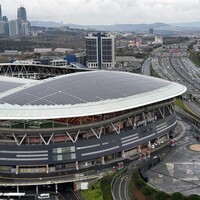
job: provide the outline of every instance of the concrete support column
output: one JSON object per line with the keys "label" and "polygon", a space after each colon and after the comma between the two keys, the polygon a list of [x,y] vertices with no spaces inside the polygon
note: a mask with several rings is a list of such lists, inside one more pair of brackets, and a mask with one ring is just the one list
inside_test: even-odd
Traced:
{"label": "concrete support column", "polygon": [[55,187],[55,192],[58,193],[58,186],[56,182]]}
{"label": "concrete support column", "polygon": [[19,193],[19,186],[17,186],[17,193]]}
{"label": "concrete support column", "polygon": [[36,185],[36,192],[37,196],[39,192],[38,188],[38,185]]}
{"label": "concrete support column", "polygon": [[122,152],[122,157],[125,158],[126,158],[125,152],[123,150]]}
{"label": "concrete support column", "polygon": [[105,160],[103,156],[102,159],[102,164],[105,165]]}
{"label": "concrete support column", "polygon": [[149,141],[148,144],[148,148],[149,148],[153,147],[151,145],[151,141]]}
{"label": "concrete support column", "polygon": [[141,152],[141,146],[139,144],[138,148],[138,152]]}
{"label": "concrete support column", "polygon": [[167,134],[167,139],[169,140],[170,139],[169,134],[168,132]]}
{"label": "concrete support column", "polygon": [[76,160],[76,170],[79,170],[78,160],[77,162]]}
{"label": "concrete support column", "polygon": [[19,168],[17,164],[16,166],[16,174],[18,174],[19,170]]}

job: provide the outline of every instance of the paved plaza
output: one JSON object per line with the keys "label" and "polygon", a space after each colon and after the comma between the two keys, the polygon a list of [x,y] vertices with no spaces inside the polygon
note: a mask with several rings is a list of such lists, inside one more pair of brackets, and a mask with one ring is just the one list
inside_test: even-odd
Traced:
{"label": "paved plaza", "polygon": [[174,148],[168,153],[163,161],[146,172],[149,179],[149,183],[156,188],[160,190],[164,191],[168,193],[180,192],[185,195],[196,194],[200,195],[200,150],[200,143],[193,136],[193,130],[190,125],[182,121],[181,123],[185,126],[185,133],[183,137],[179,139],[176,147],[170,147]]}

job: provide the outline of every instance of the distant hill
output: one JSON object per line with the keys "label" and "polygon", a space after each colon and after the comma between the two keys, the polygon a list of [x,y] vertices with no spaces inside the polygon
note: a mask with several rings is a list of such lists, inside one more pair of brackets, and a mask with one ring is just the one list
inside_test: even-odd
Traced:
{"label": "distant hill", "polygon": [[57,28],[59,27],[66,26],[64,25],[71,27],[69,28],[83,29],[87,29],[107,31],[128,31],[143,30],[147,30],[151,28],[158,29],[169,27],[170,25],[164,23],[160,23],[146,24],[124,24],[106,25],[86,25],[68,24],[63,24],[51,21],[31,21],[31,26],[51,27]]}
{"label": "distant hill", "polygon": [[170,26],[170,25],[163,23],[155,23],[151,24],[124,24],[106,25],[82,25],[68,24],[66,24],[72,28],[90,29],[106,31],[130,31],[147,30],[151,28],[158,29],[160,29],[165,28]]}
{"label": "distant hill", "polygon": [[144,24],[146,23],[140,24],[124,24],[104,25],[87,25],[67,24],[63,24],[51,21],[31,21],[31,26],[51,27],[57,28],[60,27],[65,26],[69,26],[70,28],[81,29],[93,30],[100,31],[124,31],[132,32],[133,31],[141,31],[148,30],[151,28],[155,29],[156,30],[171,30],[177,28],[186,28],[199,29],[200,27],[200,22],[179,23],[168,24],[159,22],[150,24]]}
{"label": "distant hill", "polygon": [[176,26],[188,28],[200,28],[200,22],[187,22],[183,23],[174,23],[170,25]]}
{"label": "distant hill", "polygon": [[30,24],[31,22],[31,26],[36,26],[49,28],[50,27],[57,28],[63,26],[61,23],[59,23],[51,21],[31,21]]}

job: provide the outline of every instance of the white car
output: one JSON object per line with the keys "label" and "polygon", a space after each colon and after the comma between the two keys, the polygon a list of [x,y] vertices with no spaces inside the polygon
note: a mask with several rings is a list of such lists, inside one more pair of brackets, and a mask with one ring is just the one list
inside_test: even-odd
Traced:
{"label": "white car", "polygon": [[46,193],[44,194],[40,194],[38,197],[38,199],[50,199],[50,194]]}

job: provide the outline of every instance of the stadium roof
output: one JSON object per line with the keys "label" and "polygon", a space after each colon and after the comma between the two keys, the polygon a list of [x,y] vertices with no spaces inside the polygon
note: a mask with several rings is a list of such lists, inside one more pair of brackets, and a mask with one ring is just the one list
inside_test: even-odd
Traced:
{"label": "stadium roof", "polygon": [[[0,83],[0,119],[47,119],[71,117],[83,116],[114,112],[138,107],[161,101],[181,95],[186,91],[186,87],[182,85],[160,79],[131,73],[103,71],[95,71],[91,72],[84,72],[60,76],[44,80],[18,85],[16,84],[14,88],[7,88],[7,92],[5,89],[7,85]],[[5,86],[3,90],[1,86]]]}

